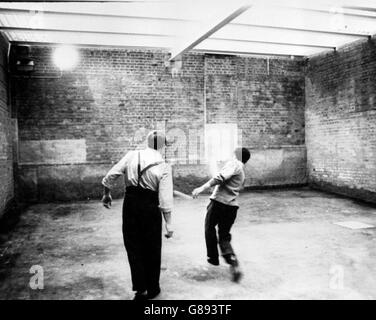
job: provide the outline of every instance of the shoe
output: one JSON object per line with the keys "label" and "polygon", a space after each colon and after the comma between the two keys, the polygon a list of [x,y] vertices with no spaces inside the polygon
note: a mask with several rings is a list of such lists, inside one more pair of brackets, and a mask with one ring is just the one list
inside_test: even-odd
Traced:
{"label": "shoe", "polygon": [[148,291],[147,298],[148,299],[153,299],[159,295],[161,291],[162,290],[158,289],[156,290],[152,290]]}
{"label": "shoe", "polygon": [[148,299],[147,292],[145,291],[141,292],[137,291],[133,299],[133,300],[140,301],[146,301]]}
{"label": "shoe", "polygon": [[236,267],[240,264],[239,263],[236,256],[233,254],[225,254],[227,255],[223,255],[223,257],[227,264],[231,265],[232,266]]}
{"label": "shoe", "polygon": [[242,277],[243,275],[238,266],[234,266],[232,265],[230,266],[230,270],[232,277],[232,281],[238,283]]}
{"label": "shoe", "polygon": [[207,261],[209,263],[215,266],[217,266],[221,263],[219,263],[219,259],[212,258],[208,258]]}

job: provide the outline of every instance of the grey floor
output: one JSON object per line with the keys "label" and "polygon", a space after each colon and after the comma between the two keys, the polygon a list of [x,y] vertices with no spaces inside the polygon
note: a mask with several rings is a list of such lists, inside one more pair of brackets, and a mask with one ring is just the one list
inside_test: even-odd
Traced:
{"label": "grey floor", "polygon": [[[336,222],[355,221],[376,225],[376,209],[345,198],[307,189],[248,192],[241,195],[238,217],[233,229],[233,245],[239,257],[244,274],[242,281],[238,284],[231,282],[228,267],[222,262],[219,267],[208,266],[205,259],[204,231],[203,226],[206,206],[208,202],[207,195],[193,201],[177,199],[174,213],[175,237],[169,240],[163,239],[163,257],[161,279],[162,293],[158,299],[376,299],[376,228],[351,230],[334,224]],[[23,214],[20,222],[10,238],[0,246],[0,299],[131,299],[133,295],[130,282],[130,274],[122,241],[121,228],[121,200],[116,200],[111,210],[104,209],[99,201],[81,202],[65,204],[41,204],[32,206]],[[34,265],[42,266],[44,273],[43,290],[30,289],[30,268]]]}

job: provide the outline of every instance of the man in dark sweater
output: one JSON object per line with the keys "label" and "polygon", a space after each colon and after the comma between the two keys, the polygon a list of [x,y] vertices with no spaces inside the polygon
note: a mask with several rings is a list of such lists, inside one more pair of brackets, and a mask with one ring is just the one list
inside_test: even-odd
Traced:
{"label": "man in dark sweater", "polygon": [[[210,197],[210,202],[207,208],[207,213],[205,221],[205,237],[207,250],[208,262],[214,265],[219,265],[218,250],[218,242],[223,257],[230,266],[230,270],[232,275],[233,281],[238,282],[242,275],[239,268],[239,263],[237,258],[231,245],[231,236],[230,231],[236,217],[239,206],[237,200],[240,190],[243,186],[245,178],[244,167],[245,163],[250,159],[250,153],[248,149],[244,148],[236,148],[234,152],[234,158],[227,162],[217,175],[200,187],[193,190],[192,195],[195,199],[201,193],[215,185],[214,191]],[[218,237],[217,239],[216,227],[218,227]]]}

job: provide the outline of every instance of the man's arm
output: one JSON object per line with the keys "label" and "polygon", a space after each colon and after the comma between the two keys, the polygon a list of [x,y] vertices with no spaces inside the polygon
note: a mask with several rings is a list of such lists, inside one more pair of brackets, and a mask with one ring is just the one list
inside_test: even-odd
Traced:
{"label": "man's arm", "polygon": [[213,186],[219,184],[219,181],[213,178],[211,179],[201,186],[197,188],[195,188],[192,192],[192,194],[193,198],[197,198],[200,193],[202,193]]}
{"label": "man's arm", "polygon": [[112,187],[114,183],[118,177],[124,174],[127,164],[128,166],[129,154],[131,153],[127,153],[115,166],[113,166],[103,179],[102,184],[104,187],[103,195],[102,200],[103,205],[107,208],[110,209],[112,203],[111,190]]}
{"label": "man's arm", "polygon": [[227,180],[237,173],[237,168],[235,164],[231,161],[230,161],[225,164],[225,165],[214,177],[207,182],[201,186],[193,190],[192,194],[193,198],[197,198],[199,194],[216,185],[224,183]]}
{"label": "man's arm", "polygon": [[173,189],[172,170],[170,164],[165,164],[164,170],[160,181],[159,182],[158,194],[159,196],[160,210],[161,210],[165,221],[166,235],[167,239],[171,237],[173,233],[172,228],[171,214],[173,206]]}

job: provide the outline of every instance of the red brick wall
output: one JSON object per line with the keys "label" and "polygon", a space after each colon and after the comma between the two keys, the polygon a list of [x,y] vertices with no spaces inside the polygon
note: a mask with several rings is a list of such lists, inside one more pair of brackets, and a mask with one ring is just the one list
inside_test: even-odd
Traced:
{"label": "red brick wall", "polygon": [[[17,110],[20,148],[20,182],[24,197],[33,200],[59,200],[97,198],[101,191],[100,180],[113,163],[119,160],[127,150],[136,148],[147,130],[167,124],[167,130],[174,138],[175,143],[167,152],[168,157],[179,162],[174,167],[175,184],[177,188],[186,192],[209,177],[209,172],[204,162],[202,143],[199,147],[189,139],[190,134],[197,132],[203,137],[205,113],[209,123],[231,121],[247,132],[246,144],[255,150],[255,156],[249,169],[254,180],[248,180],[248,185],[305,183],[304,116],[304,80],[301,61],[270,59],[269,74],[265,74],[266,59],[247,59],[233,56],[224,58],[199,54],[184,55],[182,68],[176,77],[171,76],[171,66],[165,63],[168,57],[167,53],[162,51],[149,51],[81,48],[80,53],[81,59],[79,65],[71,72],[64,72],[61,78],[51,62],[52,47],[32,47],[32,55],[36,61],[36,70],[31,78],[18,78],[13,81],[13,103]],[[238,90],[236,95],[232,96],[234,90]],[[193,162],[196,157],[200,163]]]}
{"label": "red brick wall", "polygon": [[370,201],[376,202],[376,40],[374,38],[368,41],[362,41],[351,44],[333,53],[318,56],[310,59],[306,82],[306,139],[308,163],[309,180],[311,184],[332,191]]}
{"label": "red brick wall", "polygon": [[8,102],[8,88],[7,63],[8,43],[0,33],[0,182],[0,217],[2,217],[14,195],[13,170],[12,132],[12,125],[10,105]]}

